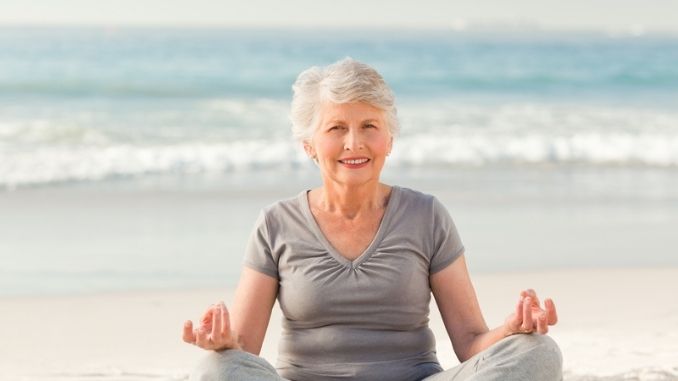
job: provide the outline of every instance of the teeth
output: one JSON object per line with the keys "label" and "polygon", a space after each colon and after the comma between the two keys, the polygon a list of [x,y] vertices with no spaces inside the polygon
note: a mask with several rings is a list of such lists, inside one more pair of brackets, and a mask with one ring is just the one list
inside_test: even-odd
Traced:
{"label": "teeth", "polygon": [[368,161],[368,159],[360,159],[358,160],[347,160],[343,161],[344,163],[356,165],[354,164],[360,164],[364,163]]}

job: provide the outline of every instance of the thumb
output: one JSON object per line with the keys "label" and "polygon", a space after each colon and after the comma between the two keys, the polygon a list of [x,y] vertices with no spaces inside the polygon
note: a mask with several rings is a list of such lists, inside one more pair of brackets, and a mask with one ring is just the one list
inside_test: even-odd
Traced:
{"label": "thumb", "polygon": [[523,321],[523,307],[524,301],[523,297],[521,297],[515,307],[514,312],[507,318],[505,326],[509,331],[510,335],[511,334],[519,330],[519,328]]}
{"label": "thumb", "polygon": [[196,338],[193,332],[193,328],[192,323],[190,320],[184,323],[183,332],[183,340],[188,343],[194,344],[196,340]]}

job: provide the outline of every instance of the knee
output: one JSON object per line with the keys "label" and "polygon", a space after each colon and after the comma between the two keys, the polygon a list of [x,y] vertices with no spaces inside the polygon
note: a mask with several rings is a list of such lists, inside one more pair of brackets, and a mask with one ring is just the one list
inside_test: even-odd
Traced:
{"label": "knee", "polygon": [[246,352],[237,350],[226,350],[224,351],[210,351],[203,356],[190,374],[189,381],[219,381],[228,379],[228,375],[241,364],[248,361],[253,361],[248,357],[255,356]]}
{"label": "knee", "polygon": [[189,378],[190,381],[212,381],[235,380],[243,380],[278,379],[275,368],[264,359],[248,352],[240,350],[226,350],[218,352],[211,351],[204,356],[194,369]]}
{"label": "knee", "polygon": [[562,380],[562,353],[557,343],[550,336],[544,335],[532,334],[530,335],[513,335],[506,339],[509,345],[522,359],[521,363],[528,368],[532,369],[535,374],[539,376],[537,379],[544,380]]}
{"label": "knee", "polygon": [[193,369],[189,377],[189,381],[215,381],[219,379],[221,374],[223,374],[227,369],[229,364],[222,352],[208,351],[199,361]]}

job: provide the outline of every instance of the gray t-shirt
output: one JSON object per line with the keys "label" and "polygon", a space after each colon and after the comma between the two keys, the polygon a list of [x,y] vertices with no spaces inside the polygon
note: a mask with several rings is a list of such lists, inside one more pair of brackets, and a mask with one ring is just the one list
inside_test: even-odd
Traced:
{"label": "gray t-shirt", "polygon": [[350,261],[336,251],[322,233],[310,210],[306,190],[293,198],[277,202],[262,211],[248,244],[244,265],[275,278],[279,281],[278,299],[283,315],[283,329],[276,368],[281,376],[293,381],[356,380],[370,380],[411,381],[415,375],[433,374],[442,370],[437,360],[434,336],[428,326],[429,305],[431,294],[429,276],[450,264],[465,251],[452,219],[443,205],[433,196],[409,189],[394,186],[376,235],[368,247],[357,259]]}

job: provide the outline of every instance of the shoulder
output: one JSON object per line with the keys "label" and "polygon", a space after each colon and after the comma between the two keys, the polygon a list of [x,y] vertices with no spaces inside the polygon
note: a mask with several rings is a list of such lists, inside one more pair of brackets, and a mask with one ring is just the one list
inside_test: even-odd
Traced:
{"label": "shoulder", "polygon": [[398,220],[411,226],[417,226],[418,230],[426,226],[431,226],[441,204],[435,196],[424,192],[405,187],[394,186],[390,202],[394,202],[393,211],[394,219]]}
{"label": "shoulder", "polygon": [[398,203],[402,206],[428,210],[435,208],[441,205],[436,196],[406,187],[394,186],[393,188],[398,194]]}
{"label": "shoulder", "polygon": [[434,195],[405,187],[393,187],[400,194],[397,196],[397,208],[401,217],[405,217],[416,223],[423,223],[432,228],[437,228],[440,221],[452,219],[445,205]]}
{"label": "shoulder", "polygon": [[259,224],[267,226],[267,229],[276,231],[285,226],[295,226],[301,224],[305,224],[305,208],[304,204],[306,195],[306,189],[297,195],[276,201],[262,208],[259,218]]}
{"label": "shoulder", "polygon": [[397,185],[392,185],[394,191],[400,193],[400,197],[404,200],[413,201],[424,200],[428,200],[435,196],[418,190],[410,188]]}

